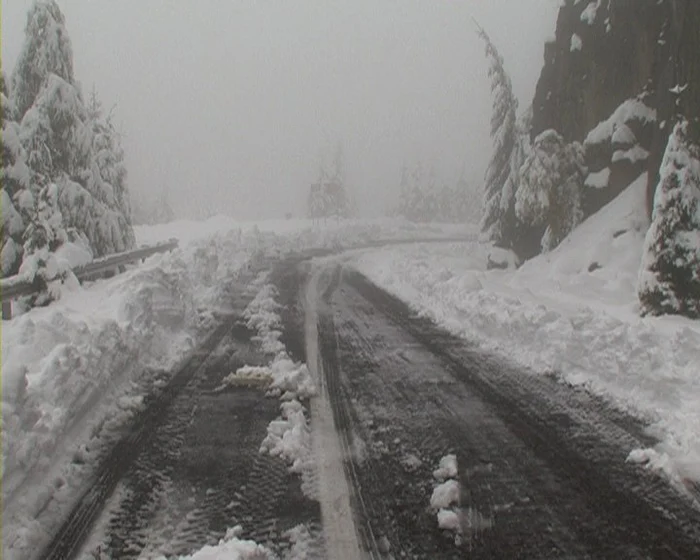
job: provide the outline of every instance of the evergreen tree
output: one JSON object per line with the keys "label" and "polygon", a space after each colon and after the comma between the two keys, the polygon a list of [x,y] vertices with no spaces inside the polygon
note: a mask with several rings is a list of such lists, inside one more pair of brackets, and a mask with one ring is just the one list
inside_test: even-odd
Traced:
{"label": "evergreen tree", "polygon": [[481,229],[490,239],[498,244],[508,246],[510,242],[507,238],[506,209],[510,207],[514,190],[504,191],[511,174],[511,159],[516,140],[516,114],[518,103],[513,93],[510,79],[505,69],[503,59],[487,34],[482,28],[478,26],[478,33],[484,42],[486,56],[489,62],[488,74],[491,81],[491,91],[493,95],[491,125],[491,135],[493,142],[493,154],[486,171],[484,193],[484,203],[481,224]]}
{"label": "evergreen tree", "polygon": [[651,225],[645,239],[644,254],[639,277],[638,294],[643,314],[681,314],[691,318],[700,318],[700,145],[690,142],[689,133],[690,123],[682,118],[675,126],[670,136],[660,170],[660,182],[655,192]]}
{"label": "evergreen tree", "polygon": [[37,0],[29,11],[25,28],[26,40],[18,59],[12,79],[12,92],[17,121],[21,120],[26,112],[33,104],[49,75],[54,74],[70,84],[74,84],[72,48],[65,26],[65,19],[55,0]]}
{"label": "evergreen tree", "polygon": [[152,224],[159,224],[171,222],[175,220],[175,214],[171,206],[170,201],[169,190],[167,186],[163,186],[161,189],[153,209],[151,217],[149,221]]}
{"label": "evergreen tree", "polygon": [[0,265],[3,278],[17,273],[21,264],[23,252],[23,234],[26,226],[21,211],[20,202],[24,201],[29,206],[28,196],[30,181],[29,172],[26,162],[26,155],[22,147],[19,137],[19,126],[12,119],[13,111],[8,97],[5,79],[3,74],[0,85],[3,91],[0,96],[1,110],[0,117],[2,145],[2,166],[0,170],[0,208],[2,212],[2,220],[0,229],[2,244],[0,251]]}
{"label": "evergreen tree", "polygon": [[556,247],[567,234],[583,220],[582,201],[582,192],[585,167],[583,148],[579,143],[566,144],[560,134],[551,129],[539,134],[533,144],[532,149],[521,168],[519,186],[515,195],[515,210],[517,217],[524,224],[533,228],[544,228],[544,234],[541,239],[542,250],[548,251]]}
{"label": "evergreen tree", "polygon": [[[88,111],[73,75],[71,45],[66,31],[64,18],[54,0],[37,0],[31,9],[27,21],[25,44],[13,75],[12,101],[19,124],[18,136],[29,170],[27,192],[14,196],[26,225],[37,222],[38,205],[44,191],[50,185],[55,185],[58,208],[69,240],[86,243],[96,256],[131,248],[134,243],[120,140],[110,121],[102,116],[96,98]],[[25,249],[36,247],[35,243],[25,244]]]}

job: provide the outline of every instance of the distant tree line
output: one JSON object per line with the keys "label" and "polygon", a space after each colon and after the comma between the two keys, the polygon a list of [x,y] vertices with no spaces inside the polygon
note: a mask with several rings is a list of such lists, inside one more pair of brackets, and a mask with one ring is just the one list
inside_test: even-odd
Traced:
{"label": "distant tree line", "polygon": [[331,218],[339,219],[351,217],[351,205],[345,179],[344,160],[342,147],[337,146],[332,163],[328,168],[323,162],[320,166],[317,181],[310,186],[307,201],[307,216],[315,221]]}
{"label": "distant tree line", "polygon": [[392,215],[400,216],[414,222],[434,222],[457,223],[471,221],[479,214],[480,202],[477,198],[476,193],[468,184],[463,173],[456,185],[452,186],[440,182],[433,167],[426,173],[423,165],[419,162],[411,169],[407,166],[402,167],[399,189],[399,202],[390,210]]}

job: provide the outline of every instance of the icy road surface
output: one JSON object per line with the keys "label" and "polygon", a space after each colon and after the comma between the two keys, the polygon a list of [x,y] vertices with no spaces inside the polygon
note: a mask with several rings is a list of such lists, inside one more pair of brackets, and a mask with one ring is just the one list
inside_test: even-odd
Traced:
{"label": "icy road surface", "polygon": [[[614,410],[582,390],[571,388],[549,378],[527,375],[412,315],[407,306],[343,265],[342,258],[297,259],[285,260],[270,276],[279,308],[280,341],[291,358],[306,363],[316,386],[315,396],[302,400],[306,422],[277,439],[295,460],[294,474],[282,457],[258,451],[279,415],[280,401],[252,383],[221,387],[225,377],[243,365],[261,366],[268,358],[250,331],[234,318],[220,326],[161,399],[154,400],[144,421],[125,440],[87,496],[90,508],[77,509],[53,544],[53,558],[63,558],[78,550],[97,558],[146,558],[192,554],[204,546],[224,543],[232,526],[241,526],[235,536],[264,545],[266,552],[232,557],[251,558],[700,558],[700,513],[655,473],[625,461],[631,449],[652,445],[639,422]],[[308,431],[309,449],[301,449]]]}

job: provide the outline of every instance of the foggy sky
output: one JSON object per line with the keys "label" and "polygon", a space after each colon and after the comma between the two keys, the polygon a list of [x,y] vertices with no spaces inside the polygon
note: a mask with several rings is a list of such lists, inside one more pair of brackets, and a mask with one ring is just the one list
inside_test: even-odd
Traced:
{"label": "foggy sky", "polygon": [[[464,164],[469,181],[479,187],[491,149],[489,126],[491,102],[483,45],[475,32],[472,16],[485,28],[505,59],[522,110],[530,104],[543,61],[544,40],[553,36],[558,0],[350,0],[344,1],[112,0],[59,0],[73,46],[76,77],[87,94],[94,84],[107,110],[116,104],[116,120],[124,134],[130,190],[145,192],[168,186],[176,213],[190,215],[203,199],[214,200],[216,211],[243,218],[279,217],[288,209],[303,215],[308,185],[316,179],[321,157],[329,158],[338,141],[343,144],[348,184],[362,211],[372,214],[381,213],[396,194],[402,165],[422,161],[426,169],[434,165],[439,177],[454,182]],[[22,44],[27,11],[33,0],[2,0],[2,54],[4,71],[9,77]]]}

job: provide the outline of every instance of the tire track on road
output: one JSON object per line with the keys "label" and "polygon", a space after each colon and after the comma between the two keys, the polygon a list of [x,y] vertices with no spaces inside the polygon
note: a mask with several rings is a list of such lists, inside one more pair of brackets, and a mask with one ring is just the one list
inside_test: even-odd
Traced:
{"label": "tire track on road", "polygon": [[[537,557],[598,558],[683,558],[700,557],[699,512],[661,478],[624,462],[629,449],[650,443],[637,422],[585,393],[550,380],[520,372],[494,358],[482,354],[424,320],[417,319],[405,305],[356,274],[347,273],[335,291],[331,280],[323,296],[331,302],[332,310],[322,309],[320,324],[323,358],[337,363],[335,368],[326,365],[327,375],[334,374],[336,386],[331,394],[338,429],[346,424],[365,441],[368,452],[364,461],[350,459],[360,479],[353,479],[353,492],[363,495],[364,509],[355,512],[359,525],[370,524],[372,533],[386,535],[390,548],[413,557],[460,557],[465,551],[456,549],[436,527],[435,517],[425,513],[432,488],[430,472],[441,455],[453,450],[459,456],[463,503],[493,520],[493,527],[467,536],[466,544],[474,558]],[[423,464],[410,474],[396,457],[416,453]]]}

